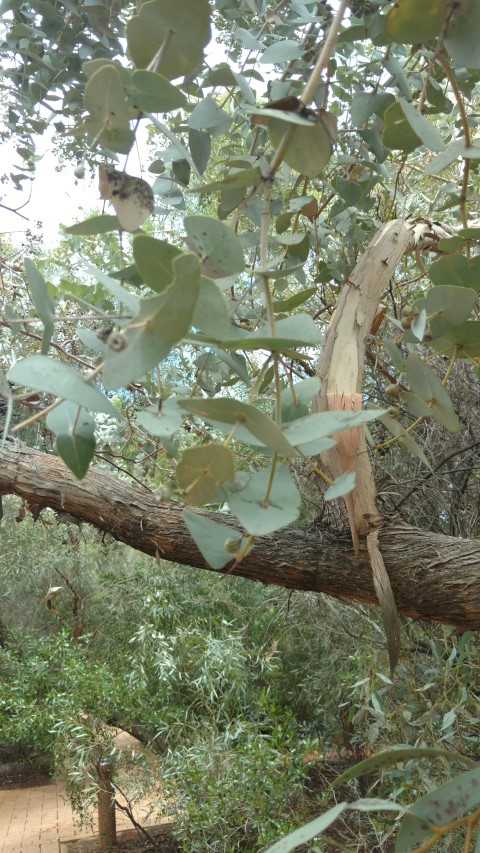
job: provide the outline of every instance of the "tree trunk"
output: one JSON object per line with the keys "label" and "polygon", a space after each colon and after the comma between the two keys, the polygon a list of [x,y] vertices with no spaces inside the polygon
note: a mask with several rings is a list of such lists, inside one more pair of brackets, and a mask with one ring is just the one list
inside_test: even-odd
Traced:
{"label": "tree trunk", "polygon": [[112,781],[112,763],[107,759],[101,759],[97,769],[99,779],[98,796],[98,820],[99,850],[103,853],[108,853],[117,842],[116,827],[115,798],[115,791]]}
{"label": "tree trunk", "polygon": [[[0,454],[0,494],[15,494],[24,499],[30,507],[45,508],[67,513],[98,528],[135,549],[161,559],[188,566],[212,570],[199,552],[183,521],[183,506],[173,501],[161,503],[147,489],[92,468],[82,481],[77,481],[59,458],[36,451],[19,442],[7,442]],[[453,625],[460,630],[480,630],[480,542],[458,539],[416,529],[395,521],[384,525],[379,534],[379,542],[399,612],[413,618]],[[292,589],[325,593],[339,598],[377,604],[369,557],[363,539],[358,560],[354,557],[349,536],[344,539],[318,526],[312,525],[299,529],[287,528],[257,540],[254,548],[240,564],[219,570],[253,580]],[[222,523],[238,527],[236,520],[222,513],[202,513]]]}

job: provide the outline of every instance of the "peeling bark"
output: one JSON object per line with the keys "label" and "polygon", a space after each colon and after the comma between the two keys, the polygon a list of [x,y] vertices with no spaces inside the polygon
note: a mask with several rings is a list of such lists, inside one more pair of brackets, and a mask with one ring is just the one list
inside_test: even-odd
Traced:
{"label": "peeling bark", "polygon": [[[314,411],[350,409],[355,410],[361,407],[366,346],[365,341],[378,314],[381,298],[401,258],[415,247],[413,230],[403,220],[396,220],[388,223],[377,233],[361,256],[343,289],[327,332],[325,344],[316,370],[321,383],[321,391],[314,405]],[[322,455],[322,462],[334,479],[345,471],[356,470],[356,487],[346,501],[354,544],[358,533],[365,533],[382,523],[375,502],[376,491],[363,429],[358,428],[336,434],[337,446]]]}
{"label": "peeling bark", "polygon": [[[0,495],[18,495],[32,506],[47,507],[70,514],[138,550],[157,558],[192,567],[212,570],[198,551],[183,521],[183,506],[174,502],[159,503],[151,493],[135,484],[92,468],[82,481],[77,481],[59,458],[33,450],[22,443],[8,442],[0,453]],[[379,544],[390,579],[398,611],[411,618],[449,624],[460,630],[480,630],[480,542],[457,539],[420,530],[398,523],[385,524],[379,533]],[[298,590],[320,592],[339,598],[378,604],[366,545],[361,544],[359,559],[354,558],[349,537],[342,539],[317,526],[309,526],[299,529],[288,528],[257,540],[254,548],[241,564],[234,566],[232,574],[260,582]],[[235,527],[237,521],[221,513],[208,513],[209,517]],[[219,573],[228,573],[228,566]]]}

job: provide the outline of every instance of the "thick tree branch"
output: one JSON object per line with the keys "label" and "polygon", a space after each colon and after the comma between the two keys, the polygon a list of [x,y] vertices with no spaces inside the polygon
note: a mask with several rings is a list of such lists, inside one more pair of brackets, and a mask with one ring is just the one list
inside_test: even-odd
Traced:
{"label": "thick tree branch", "polygon": [[[60,459],[34,450],[21,443],[8,442],[0,453],[0,494],[15,494],[32,504],[68,513],[138,550],[156,557],[192,567],[209,568],[195,546],[183,522],[183,507],[173,502],[159,503],[153,496],[136,485],[92,468],[83,481],[77,481]],[[480,630],[480,542],[463,540],[422,531],[400,524],[388,524],[380,530],[379,541],[399,612],[414,618],[453,625],[462,630]],[[233,572],[239,576],[292,589],[325,593],[336,597],[377,604],[369,557],[363,546],[358,559],[353,557],[349,538],[344,540],[315,526],[299,529],[288,528],[257,541],[254,549]],[[218,514],[209,515],[225,524],[236,524],[230,517]]]}

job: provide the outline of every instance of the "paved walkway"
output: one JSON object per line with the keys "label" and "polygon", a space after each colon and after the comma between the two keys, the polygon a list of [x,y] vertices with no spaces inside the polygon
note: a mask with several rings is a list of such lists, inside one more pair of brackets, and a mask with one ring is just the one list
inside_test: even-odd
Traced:
{"label": "paved walkway", "polygon": [[[0,791],[0,853],[59,853],[60,848],[59,841],[93,837],[96,833],[96,819],[92,828],[88,826],[81,830],[74,823],[74,815],[68,802],[65,798],[65,786],[61,781],[47,786]],[[116,820],[117,830],[132,829],[132,825],[126,816],[117,810]],[[153,818],[145,820],[140,810],[135,816],[145,825],[159,823]]]}
{"label": "paved walkway", "polygon": [[[60,841],[95,837],[97,825],[94,813],[93,829],[90,825],[81,830],[74,823],[74,815],[65,794],[65,786],[62,781],[44,786],[0,791],[0,853],[60,853]],[[145,825],[159,823],[153,816],[146,818],[149,805],[145,803],[134,810],[136,820]],[[132,829],[132,824],[125,815],[117,810],[116,817],[117,831]],[[122,748],[133,748],[134,739],[122,732],[116,745]]]}

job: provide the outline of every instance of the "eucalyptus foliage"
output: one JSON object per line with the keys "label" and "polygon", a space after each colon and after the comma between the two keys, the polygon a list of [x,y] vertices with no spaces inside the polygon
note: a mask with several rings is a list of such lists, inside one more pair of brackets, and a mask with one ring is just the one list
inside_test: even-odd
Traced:
{"label": "eucalyptus foliage", "polygon": [[[330,448],[341,431],[368,424],[373,446],[400,442],[427,468],[433,464],[412,434],[413,425],[434,421],[452,433],[462,428],[447,387],[459,361],[478,373],[480,354],[478,229],[470,218],[478,190],[480,139],[476,137],[480,59],[480,0],[427,0],[324,2],[284,0],[271,7],[263,0],[141,0],[135,5],[112,2],[76,4],[3,0],[1,45],[4,73],[2,136],[15,138],[22,164],[10,177],[19,187],[34,171],[35,135],[54,127],[54,148],[70,162],[72,181],[88,168],[125,166],[127,182],[112,200],[117,216],[100,211],[65,228],[63,263],[45,262],[35,250],[20,269],[12,265],[2,293],[0,393],[4,401],[5,433],[17,433],[44,417],[64,462],[80,481],[100,450],[104,463],[121,464],[166,498],[183,499],[188,529],[207,561],[217,569],[244,558],[257,538],[299,521],[302,507],[295,469],[318,473],[316,456]],[[386,221],[407,215],[446,220],[456,228],[438,244],[438,258],[406,257],[386,292],[383,324],[366,344],[369,360],[363,412],[310,412],[319,390],[314,363],[338,295],[365,244]],[[478,787],[478,769],[441,794],[438,814],[429,800],[419,801],[402,820],[397,850],[420,843],[441,824],[447,799]],[[142,153],[144,178],[129,176],[127,160],[144,125],[150,142]],[[237,520],[237,532],[191,509],[201,505],[227,508]],[[142,223],[151,211],[151,183],[156,211],[142,229],[116,234],[130,204]],[[355,482],[351,471],[331,483],[326,501],[350,492]],[[34,400],[43,410],[17,419],[17,404]],[[327,818],[311,827],[313,835],[327,826]],[[468,808],[478,808],[478,799],[468,797]]]}
{"label": "eucalyptus foliage", "polygon": [[[315,354],[339,284],[346,280],[358,245],[393,214],[432,213],[431,176],[446,178],[435,194],[435,215],[443,211],[467,226],[470,185],[475,186],[478,154],[468,111],[475,108],[479,57],[476,40],[477,0],[451,5],[428,3],[417,35],[415,5],[407,0],[394,7],[382,2],[339,4],[287,2],[272,12],[262,3],[148,0],[134,9],[112,4],[70,8],[3,3],[6,76],[11,82],[8,109],[26,139],[55,113],[70,124],[55,123],[58,141],[67,155],[89,166],[111,164],[131,151],[139,125],[146,125],[157,151],[144,153],[145,167],[154,179],[155,216],[122,247],[120,264],[109,256],[103,270],[90,267],[67,280],[55,269],[46,280],[38,260],[25,259],[25,277],[32,308],[4,299],[4,354],[13,340],[19,358],[6,375],[11,384],[40,392],[56,406],[47,419],[59,454],[77,477],[83,478],[95,454],[94,413],[108,413],[118,420],[117,446],[132,429],[137,447],[148,449],[153,438],[178,464],[175,493],[191,505],[222,503],[239,519],[238,548],[223,548],[223,562],[244,556],[254,538],[298,519],[300,500],[296,483],[275,488],[286,476],[285,461],[299,456],[314,470],[313,456],[328,448],[332,435],[375,417],[375,412],[309,415],[308,407],[319,387],[301,384],[313,374]],[[409,263],[391,292],[388,330],[369,347],[381,386],[386,378],[403,389],[399,399],[406,417],[433,418],[452,432],[460,427],[445,386],[425,362],[426,346],[451,358],[477,362],[480,354],[475,308],[478,258],[471,253],[479,231],[465,228],[442,248],[447,253],[428,267],[418,283]],[[118,226],[118,218],[102,214],[67,227],[73,252],[82,256]],[[150,191],[143,179],[127,178],[113,201],[116,211]],[[422,451],[389,409],[382,424],[428,464]],[[189,363],[184,388],[171,387],[164,379],[170,360]],[[200,515],[189,528],[208,560],[210,527]],[[24,313],[41,338],[40,352],[33,351],[16,318]],[[326,500],[339,497],[355,485],[350,473],[325,493]],[[137,418],[123,418],[134,389],[142,392]],[[186,429],[212,442],[202,449],[185,447]],[[62,345],[70,335],[79,335],[73,362]],[[244,456],[269,473],[252,475]],[[403,355],[395,358],[388,339],[403,346]],[[229,61],[216,62],[216,41]],[[122,405],[112,405],[111,392],[119,392]],[[4,379],[3,395],[12,396]]]}

